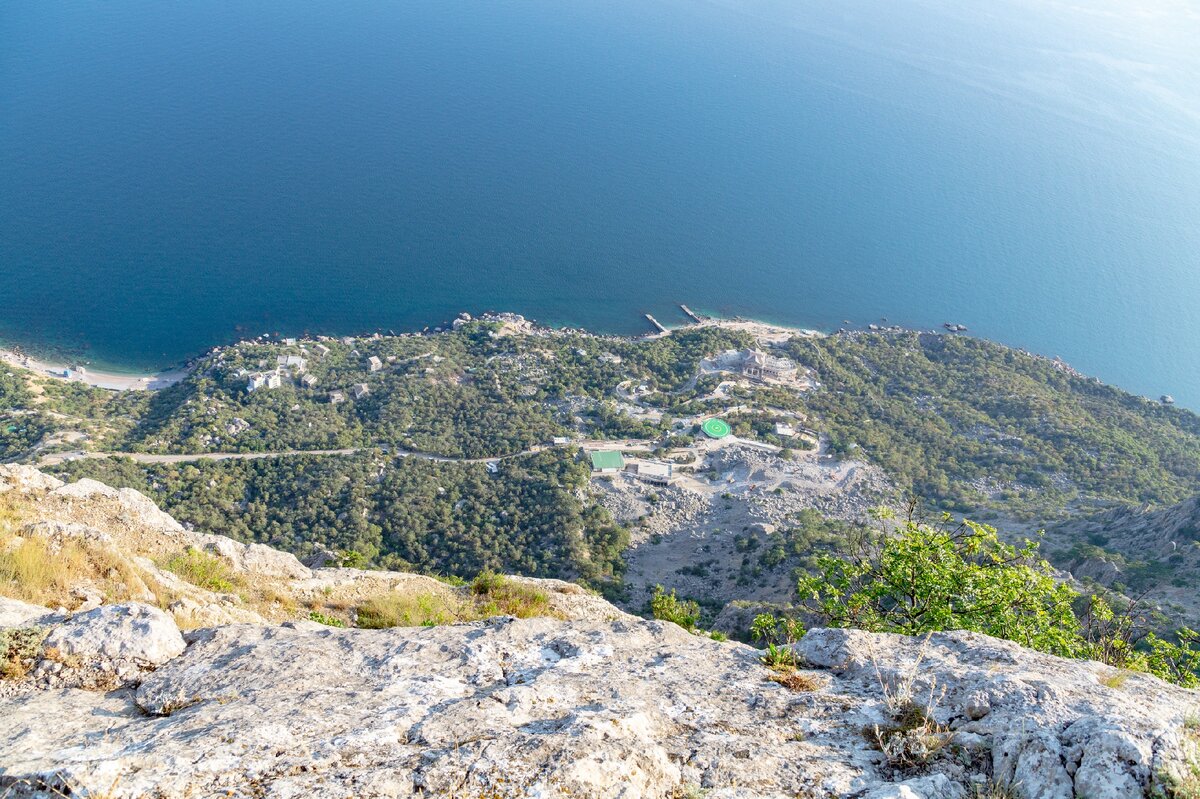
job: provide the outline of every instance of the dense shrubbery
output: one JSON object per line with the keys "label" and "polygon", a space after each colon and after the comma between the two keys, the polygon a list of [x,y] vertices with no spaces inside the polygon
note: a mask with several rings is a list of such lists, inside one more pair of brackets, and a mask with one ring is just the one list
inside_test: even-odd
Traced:
{"label": "dense shrubbery", "polygon": [[[647,341],[575,335],[492,337],[492,325],[477,324],[434,336],[409,336],[359,340],[354,346],[328,341],[329,355],[307,352],[308,372],[318,379],[318,388],[306,389],[293,385],[247,393],[245,373],[273,367],[279,354],[299,354],[299,347],[247,343],[205,358],[183,383],[159,392],[134,414],[138,422],[119,448],[155,452],[268,451],[334,449],[390,444],[403,449],[467,458],[513,454],[567,431],[572,419],[556,410],[554,401],[576,396],[595,401],[610,399],[615,385],[630,376],[666,391],[676,390],[695,374],[702,356],[749,343],[746,335],[714,328],[701,328]],[[600,404],[590,418],[595,432],[612,436],[658,436],[662,427],[643,423]],[[348,394],[350,385],[366,383],[371,393],[357,400]],[[327,400],[330,389],[347,390],[347,402],[334,405]],[[381,371],[370,372],[366,362],[373,355],[387,363]]]}
{"label": "dense shrubbery", "polygon": [[660,585],[656,585],[652,596],[649,602],[650,615],[655,619],[672,622],[690,631],[695,629],[700,620],[701,612],[699,605],[695,601],[678,599],[673,588],[669,593]]}
{"label": "dense shrubbery", "polygon": [[[1101,596],[1081,598],[1072,588],[1053,579],[1049,565],[1038,557],[1036,544],[1028,541],[1019,548],[1001,542],[993,528],[967,521],[950,527],[948,514],[938,525],[915,522],[912,507],[895,532],[882,529],[859,537],[846,555],[819,555],[815,573],[799,578],[798,589],[802,602],[823,624],[913,635],[942,630],[968,630],[1002,638],[1059,656],[1094,658],[1119,668],[1145,671],[1187,686],[1200,685],[1200,636],[1184,627],[1171,642],[1152,633],[1135,606],[1117,610]],[[893,515],[880,511],[881,521],[892,522]]]}
{"label": "dense shrubbery", "polygon": [[29,450],[52,430],[52,423],[45,415],[33,409],[32,398],[21,375],[0,364],[0,462],[17,458]]}
{"label": "dense shrubbery", "polygon": [[116,487],[129,486],[147,493],[178,519],[206,531],[268,544],[303,555],[322,548],[361,555],[361,564],[464,576],[488,569],[540,576],[575,577],[598,583],[620,575],[627,534],[601,507],[583,505],[576,494],[588,480],[588,467],[560,451],[502,461],[494,475],[482,464],[444,463],[367,452],[345,457],[305,456],[145,465],[125,459],[83,460],[62,465],[59,470],[73,478],[93,477]]}
{"label": "dense shrubbery", "polygon": [[[721,378],[707,375],[692,383],[702,357],[752,344],[746,334],[715,327],[691,328],[662,338],[635,340],[570,334],[494,336],[495,325],[476,323],[445,334],[327,342],[330,352],[321,357],[311,345],[305,357],[318,388],[285,387],[247,393],[245,373],[273,367],[278,355],[300,353],[299,345],[244,344],[204,357],[188,380],[165,391],[119,395],[50,381],[44,402],[15,422],[12,410],[34,408],[19,379],[0,375],[0,458],[28,450],[51,426],[44,409],[93,424],[100,437],[95,447],[153,452],[274,451],[389,446],[456,457],[482,457],[515,453],[575,428],[578,415],[592,436],[658,438],[668,425],[635,419],[608,404],[618,383],[631,379],[652,389],[646,400],[673,416],[694,414],[733,402],[808,414],[809,424],[828,434],[833,453],[865,457],[882,466],[899,486],[961,513],[989,505],[1026,518],[1048,519],[1078,500],[1168,504],[1200,491],[1200,417],[1185,410],[1160,406],[1079,376],[1045,359],[972,338],[913,333],[795,338],[786,347],[792,358],[816,370],[823,388],[803,395],[771,386],[733,387],[726,401],[705,400]],[[771,414],[730,418],[742,434],[774,442]],[[327,392],[362,382],[371,387],[368,396],[331,405]],[[386,363],[381,371],[369,372],[366,359],[374,354]]]}
{"label": "dense shrubbery", "polygon": [[[901,487],[932,499],[948,510],[969,511],[986,504],[1030,517],[1047,518],[1077,498],[1168,504],[1200,491],[1200,417],[1186,410],[1162,406],[1074,374],[1045,359],[985,341],[960,337],[908,333],[795,339],[787,346],[793,358],[818,370],[825,389],[806,395],[804,403],[832,438],[832,451],[860,455],[880,464]],[[999,493],[991,503],[971,483],[980,481]]]}

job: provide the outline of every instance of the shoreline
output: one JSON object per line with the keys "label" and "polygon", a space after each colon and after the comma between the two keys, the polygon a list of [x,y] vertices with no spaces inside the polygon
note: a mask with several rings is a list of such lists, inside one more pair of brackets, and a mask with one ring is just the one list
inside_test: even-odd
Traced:
{"label": "shoreline", "polygon": [[[884,318],[878,323],[842,326],[832,331],[801,327],[742,316],[723,317],[705,313],[689,315],[698,320],[681,324],[659,325],[660,330],[649,330],[640,334],[621,334],[603,333],[569,325],[555,326],[527,318],[514,312],[487,311],[476,317],[464,311],[453,320],[436,327],[427,327],[422,330],[361,333],[345,338],[366,339],[386,335],[390,337],[429,336],[452,332],[467,322],[487,322],[501,324],[501,334],[519,332],[544,335],[576,334],[633,341],[659,338],[694,328],[717,327],[749,333],[762,345],[775,346],[794,336],[810,338],[859,333],[892,334],[907,332],[957,337],[965,334],[969,328],[963,325],[943,324],[945,330],[890,324]],[[0,363],[30,371],[41,376],[114,391],[160,390],[179,383],[189,375],[201,359],[220,350],[250,343],[281,344],[292,338],[279,333],[268,334],[210,347],[204,353],[193,356],[181,364],[152,372],[125,372],[74,367],[69,364],[28,355],[18,346],[0,344]],[[1020,347],[994,342],[1031,357],[1046,361],[1074,377],[1106,385],[1102,380],[1079,371],[1059,357],[1051,357]],[[309,342],[337,339],[344,336],[311,334],[294,337],[294,341]],[[1175,400],[1164,395],[1157,402],[1168,406],[1175,406]],[[1155,403],[1154,398],[1121,389],[1148,402]]]}
{"label": "shoreline", "polygon": [[71,382],[79,382],[93,387],[117,391],[144,390],[155,390],[168,387],[182,381],[190,372],[190,367],[180,367],[149,374],[124,373],[73,367],[67,364],[42,360],[8,348],[0,348],[0,363],[30,371],[41,376]]}
{"label": "shoreline", "polygon": [[[193,362],[204,355],[192,356],[184,365],[153,372],[120,372],[72,366],[68,363],[28,355],[19,348],[0,346],[0,363],[30,371],[43,377],[70,382],[79,382],[96,388],[117,391],[159,390],[181,382],[191,371]],[[625,335],[601,333],[567,325],[555,327],[509,312],[488,312],[474,318],[465,312],[454,321],[475,321],[512,323],[533,331],[556,333],[582,333],[636,340],[670,335],[674,332],[692,328],[716,326],[749,332],[766,341],[780,340],[794,335],[823,336],[829,333],[815,329],[796,327],[742,317],[725,318],[705,315],[701,321],[667,326],[667,331]],[[435,335],[455,330],[454,322],[443,327],[389,334],[395,336]],[[278,335],[245,340],[207,348],[204,354],[251,341],[261,340],[265,343],[281,343],[285,337]],[[329,335],[296,338],[300,340],[316,340],[341,337]],[[367,338],[378,333],[365,333],[348,337]]]}

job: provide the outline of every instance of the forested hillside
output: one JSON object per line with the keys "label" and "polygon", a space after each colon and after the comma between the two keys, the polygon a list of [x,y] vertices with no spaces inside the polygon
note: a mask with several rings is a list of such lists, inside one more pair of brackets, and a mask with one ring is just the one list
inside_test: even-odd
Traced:
{"label": "forested hillside", "polygon": [[820,373],[825,389],[805,395],[804,404],[830,435],[832,452],[866,458],[882,466],[901,486],[950,510],[971,511],[983,505],[1034,521],[1057,517],[1067,510],[1107,503],[1174,503],[1200,491],[1200,417],[1189,411],[1152,402],[1082,376],[1059,363],[979,339],[906,332],[902,334],[859,334],[792,339],[787,352]]}
{"label": "forested hillside", "polygon": [[[475,321],[443,334],[295,342],[246,342],[205,355],[184,382],[163,391],[112,393],[72,383],[0,373],[0,445],[9,460],[80,449],[142,453],[254,453],[346,449],[353,455],[268,457],[261,460],[154,464],[114,460],[69,461],[58,470],[144,490],[183,520],[207,529],[300,552],[329,547],[376,565],[469,575],[485,568],[602,582],[619,573],[626,537],[586,492],[587,468],[565,447],[503,460],[492,474],[479,460],[541,449],[551,437],[635,439],[660,458],[674,451],[682,464],[704,454],[696,420],[719,413],[742,438],[802,451],[805,441],[778,437],[775,424],[787,420],[819,432],[825,443],[820,463],[863,460],[880,466],[899,491],[956,512],[1023,520],[1031,528],[1108,506],[1163,505],[1200,493],[1200,418],[1082,377],[1060,363],[973,338],[908,332],[794,336],[775,350],[798,362],[807,383],[791,385],[748,381],[701,364],[708,357],[756,345],[745,329],[701,325],[651,339],[627,339]],[[292,356],[305,364],[271,389],[247,390],[249,378]],[[436,455],[454,462],[396,458],[398,450]]]}
{"label": "forested hillside", "polygon": [[199,529],[265,544],[303,555],[322,549],[335,550],[350,562],[372,564],[384,568],[470,577],[485,569],[540,576],[568,577],[599,583],[620,574],[620,554],[628,544],[628,536],[600,507],[584,505],[577,495],[588,479],[588,469],[569,454],[547,453],[504,461],[493,475],[481,464],[439,463],[370,451],[351,456],[303,456],[154,465],[136,464],[127,459],[73,461],[59,470],[69,478],[94,477],[112,486],[134,488],[156,498],[176,518]]}

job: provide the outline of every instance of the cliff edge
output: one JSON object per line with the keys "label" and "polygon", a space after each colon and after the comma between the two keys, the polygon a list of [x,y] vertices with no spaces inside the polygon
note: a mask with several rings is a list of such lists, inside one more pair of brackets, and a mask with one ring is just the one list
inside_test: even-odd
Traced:
{"label": "cliff edge", "polygon": [[[850,630],[812,629],[794,646],[803,668],[784,674],[764,666],[758,649],[690,634],[675,625],[632,617],[577,587],[555,581],[519,580],[529,618],[488,614],[478,590],[413,575],[308,568],[285,553],[185,530],[143,496],[85,481],[68,485],[26,467],[0,467],[0,490],[8,516],[5,552],[67,558],[63,571],[84,581],[78,587],[46,581],[46,594],[73,600],[52,606],[17,596],[0,599],[0,796],[11,797],[689,797],[835,797],[917,799],[1018,796],[1043,799],[1193,796],[1200,769],[1200,693],[1091,662],[1059,659],[973,633],[941,633],[918,639]],[[321,624],[303,617],[306,609],[407,597],[416,590],[426,603],[438,598],[468,621],[362,630],[332,615]],[[196,568],[219,569],[215,589]]]}

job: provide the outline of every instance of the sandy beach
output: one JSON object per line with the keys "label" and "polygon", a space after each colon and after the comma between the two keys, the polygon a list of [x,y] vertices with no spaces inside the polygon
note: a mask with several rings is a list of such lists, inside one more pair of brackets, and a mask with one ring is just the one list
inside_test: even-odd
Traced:
{"label": "sandy beach", "polygon": [[76,369],[66,364],[59,364],[43,361],[6,349],[0,349],[0,362],[25,369],[40,375],[62,380],[80,382],[96,387],[117,391],[161,389],[179,382],[187,375],[188,369],[178,369],[143,375],[106,372],[84,368]]}

